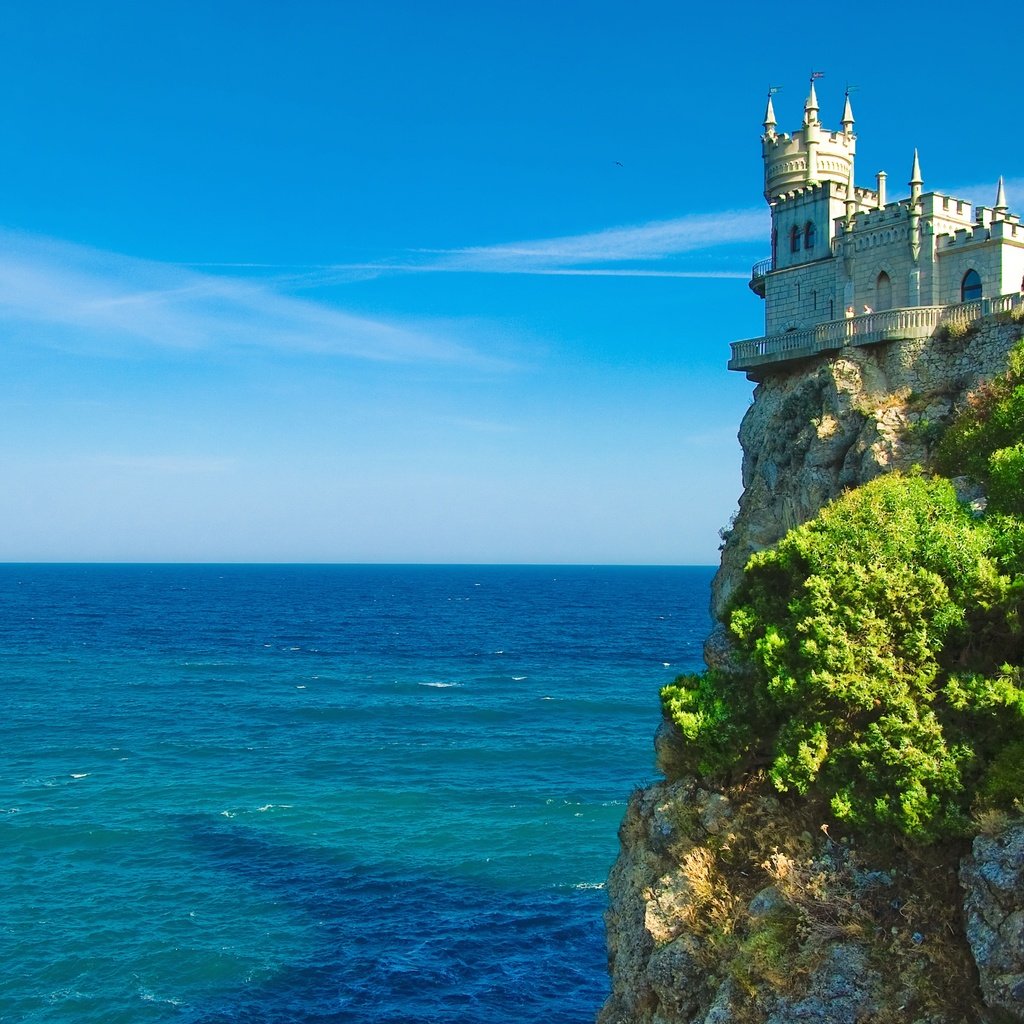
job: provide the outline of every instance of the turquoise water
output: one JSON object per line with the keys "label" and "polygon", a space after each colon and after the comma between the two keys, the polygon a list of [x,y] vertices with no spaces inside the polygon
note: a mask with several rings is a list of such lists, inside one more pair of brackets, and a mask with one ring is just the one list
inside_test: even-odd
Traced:
{"label": "turquoise water", "polygon": [[616,830],[630,790],[654,776],[651,751],[659,685],[700,662],[711,568],[478,567],[0,566],[0,846],[3,856],[0,878],[0,1020],[23,1022],[466,1022],[590,1022],[607,992],[602,885],[617,850]]}

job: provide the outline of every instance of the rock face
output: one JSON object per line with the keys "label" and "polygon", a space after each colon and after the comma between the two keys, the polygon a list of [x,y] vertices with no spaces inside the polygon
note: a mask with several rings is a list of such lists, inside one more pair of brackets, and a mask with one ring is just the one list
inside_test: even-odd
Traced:
{"label": "rock face", "polygon": [[[858,1024],[864,1022],[948,1024],[989,1019],[1024,1021],[1024,822],[989,838],[979,837],[957,883],[955,851],[931,863],[920,857],[882,864],[889,853],[855,848],[851,839],[829,834],[824,809],[782,807],[767,788],[748,783],[716,792],[692,777],[653,785],[634,794],[620,831],[621,853],[609,877],[608,941],[612,991],[597,1024]],[[713,586],[712,609],[718,623],[705,645],[706,663],[729,671],[734,658],[722,618],[750,554],[773,544],[844,491],[889,470],[927,464],[938,432],[981,381],[1002,372],[1021,326],[991,320],[961,340],[890,343],[849,350],[766,375],[740,428],[744,489]],[[655,740],[660,765],[669,767],[679,736],[663,723]]]}
{"label": "rock face", "polygon": [[740,425],[743,492],[713,587],[712,612],[720,619],[750,554],[774,544],[791,528],[813,517],[823,506],[844,491],[889,470],[927,463],[936,430],[979,382],[1005,370],[1008,351],[1021,332],[1019,325],[989,322],[959,341],[896,342],[868,348],[850,348],[831,358],[824,357],[791,370],[774,372],[755,388],[754,401]]}
{"label": "rock face", "polygon": [[597,1024],[724,1024],[728,1022],[850,1024],[899,1020],[951,1024],[970,1018],[976,1003],[969,959],[958,930],[955,874],[947,871],[937,888],[930,878],[928,901],[920,897],[930,865],[871,866],[868,854],[847,840],[837,841],[815,824],[814,809],[784,810],[772,795],[754,790],[722,793],[691,778],[653,785],[634,794],[621,828],[622,853],[611,873],[607,919],[613,990]]}
{"label": "rock face", "polygon": [[1005,1011],[1013,1021],[1024,1019],[1024,823],[1014,823],[993,836],[981,835],[974,840],[972,855],[964,860],[959,874],[963,888],[966,935],[979,972],[981,991],[987,1006]]}

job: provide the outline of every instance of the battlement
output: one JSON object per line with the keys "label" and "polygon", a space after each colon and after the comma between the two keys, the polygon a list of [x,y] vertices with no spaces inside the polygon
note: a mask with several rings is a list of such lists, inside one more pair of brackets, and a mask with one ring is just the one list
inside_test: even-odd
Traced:
{"label": "battlement", "polygon": [[982,222],[960,228],[954,232],[936,235],[936,247],[946,250],[995,240],[1012,242],[1024,246],[1024,226],[1017,215],[1009,215],[999,220],[992,220],[990,216],[991,212],[980,207],[986,214]]}
{"label": "battlement", "polygon": [[804,132],[792,135],[766,135],[763,140],[763,155],[765,170],[765,195],[770,203],[783,194],[828,181],[846,186],[850,179],[856,144],[855,136],[842,133],[823,131],[818,124],[806,125]]}
{"label": "battlement", "polygon": [[834,192],[845,197],[847,189],[845,185],[830,181],[825,181],[816,184],[806,185],[778,194],[772,202],[778,204],[789,203],[802,200],[815,200],[819,198],[829,196]]}
{"label": "battlement", "polygon": [[910,212],[906,201],[889,203],[885,207],[866,210],[857,214],[855,220],[855,230],[874,229],[890,225],[894,222],[906,220]]}
{"label": "battlement", "polygon": [[922,208],[922,213],[926,216],[940,215],[948,219],[961,219],[967,222],[971,221],[972,202],[953,198],[938,192],[930,192],[922,195],[920,200]]}

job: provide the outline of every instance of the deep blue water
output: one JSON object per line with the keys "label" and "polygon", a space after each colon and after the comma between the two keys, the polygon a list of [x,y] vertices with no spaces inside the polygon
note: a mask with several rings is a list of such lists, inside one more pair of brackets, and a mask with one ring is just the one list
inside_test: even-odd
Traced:
{"label": "deep blue water", "polygon": [[410,1022],[553,1024],[592,1021],[607,991],[602,885],[617,851],[616,830],[631,788],[650,779],[658,688],[678,672],[697,667],[708,622],[709,568],[330,566],[7,566],[0,572],[0,1020],[36,1024],[147,1022]]}

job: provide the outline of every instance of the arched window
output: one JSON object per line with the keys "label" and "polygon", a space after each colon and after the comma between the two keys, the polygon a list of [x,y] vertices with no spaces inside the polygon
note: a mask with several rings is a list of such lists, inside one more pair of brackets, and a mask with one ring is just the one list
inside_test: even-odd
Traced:
{"label": "arched window", "polygon": [[795,253],[799,251],[800,243],[800,230],[798,226],[794,225],[791,229],[790,234],[790,252]]}
{"label": "arched window", "polygon": [[890,277],[885,271],[881,271],[876,280],[875,310],[886,310],[892,308],[892,286]]}
{"label": "arched window", "polygon": [[961,302],[966,302],[982,298],[982,283],[979,274],[973,269],[969,269],[965,274],[962,280],[961,287]]}
{"label": "arched window", "polygon": [[804,228],[804,250],[810,250],[814,248],[816,237],[816,232],[814,222],[808,221]]}

